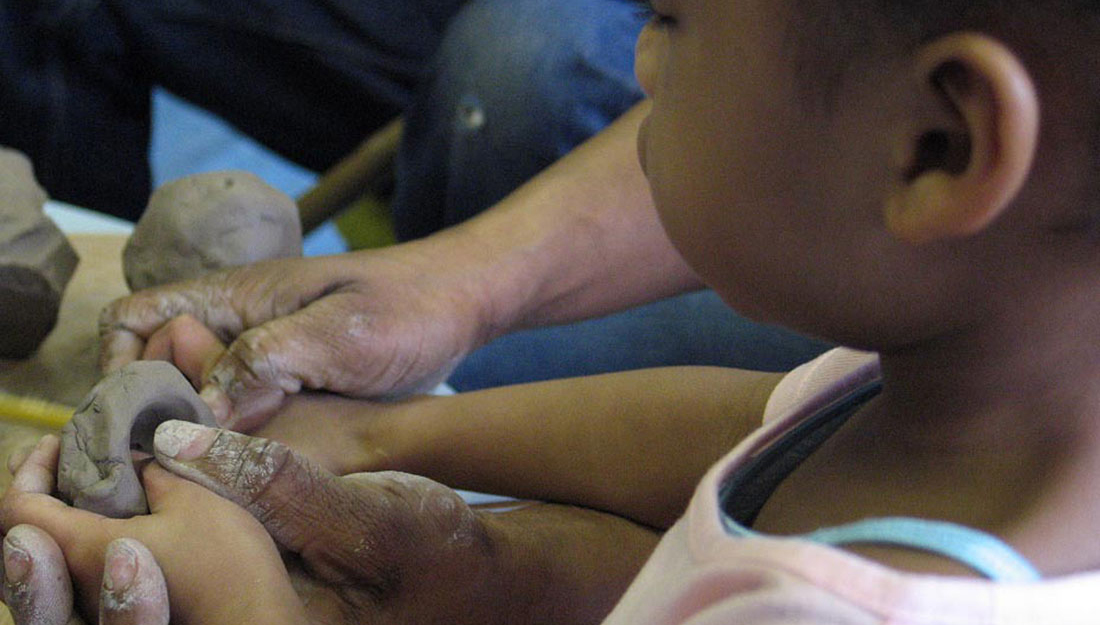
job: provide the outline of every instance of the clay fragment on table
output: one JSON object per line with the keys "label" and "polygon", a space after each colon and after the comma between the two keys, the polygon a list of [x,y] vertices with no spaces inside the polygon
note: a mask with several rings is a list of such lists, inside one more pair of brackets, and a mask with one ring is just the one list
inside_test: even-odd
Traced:
{"label": "clay fragment on table", "polygon": [[123,251],[123,269],[127,283],[132,291],[192,278],[214,270],[275,258],[300,256],[302,252],[301,226],[297,206],[293,199],[268,185],[255,175],[242,171],[223,171],[197,174],[164,184],[154,192]]}
{"label": "clay fragment on table", "polygon": [[115,518],[124,518],[148,512],[147,502],[133,465],[131,449],[153,454],[153,436],[158,424],[168,420],[183,420],[210,426],[216,425],[213,414],[180,371],[169,363],[161,361],[136,361],[104,377],[90,392],[62,432],[58,476],[58,490],[63,497],[77,507]]}
{"label": "clay fragment on table", "polygon": [[79,261],[78,256],[62,233],[43,210],[47,195],[36,181],[30,161],[21,152],[0,147],[0,321],[0,358],[19,359],[30,356],[56,325],[62,295]]}

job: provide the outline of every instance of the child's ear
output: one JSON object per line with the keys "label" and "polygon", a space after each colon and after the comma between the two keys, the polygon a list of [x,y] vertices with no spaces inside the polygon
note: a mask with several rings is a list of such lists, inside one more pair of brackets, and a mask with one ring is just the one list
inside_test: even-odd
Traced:
{"label": "child's ear", "polygon": [[887,201],[885,218],[889,230],[904,241],[921,242],[973,234],[986,227],[1010,204],[1028,176],[1038,140],[1039,108],[1035,86],[1023,65],[1012,52],[996,40],[981,34],[960,33],[947,36],[923,46],[914,57],[918,76],[926,87],[918,97],[926,99],[931,114],[921,115],[919,131],[905,138],[906,160],[898,182]]}

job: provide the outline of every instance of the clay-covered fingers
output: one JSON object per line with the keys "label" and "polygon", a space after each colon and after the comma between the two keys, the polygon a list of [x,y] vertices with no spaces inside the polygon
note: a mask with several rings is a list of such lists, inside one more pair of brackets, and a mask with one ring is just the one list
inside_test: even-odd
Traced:
{"label": "clay-covered fingers", "polygon": [[119,538],[108,544],[104,558],[104,573],[100,596],[99,625],[168,625],[170,612],[167,588],[164,576],[153,555],[142,543],[130,538]]}
{"label": "clay-covered fingers", "polygon": [[283,548],[300,555],[317,575],[335,584],[357,583],[369,592],[390,592],[390,585],[433,561],[442,566],[450,550],[464,549],[483,541],[481,523],[456,492],[425,478],[390,471],[340,479],[281,444],[226,430],[211,429],[185,422],[171,421],[160,424],[154,438],[158,462],[169,470],[198,483],[247,509]]}
{"label": "clay-covered fingers", "polygon": [[240,313],[222,290],[225,277],[214,273],[210,277],[166,287],[148,289],[114,301],[104,308],[99,319],[100,367],[106,374],[141,358],[148,340],[167,323],[181,315],[191,315],[222,339],[234,337],[242,330],[243,322]]}
{"label": "clay-covered fingers", "polygon": [[243,333],[232,342],[206,374],[201,394],[213,411],[219,423],[237,430],[248,431],[261,424],[280,407],[284,398],[303,389],[324,390],[357,396],[385,393],[400,385],[415,365],[396,335],[378,336],[377,320],[369,310],[363,297],[355,293],[332,293],[289,315],[274,319]]}
{"label": "clay-covered fingers", "polygon": [[3,598],[10,611],[15,625],[65,625],[70,622],[73,612],[73,589],[64,556],[57,544],[45,531],[29,525],[19,525],[9,530],[3,541]]}
{"label": "clay-covered fingers", "polygon": [[[209,623],[274,622],[302,622],[300,605],[272,539],[258,522],[237,505],[188,480],[177,477],[150,460],[142,472],[152,514],[123,520],[106,518],[88,511],[69,507],[51,496],[11,489],[0,502],[0,526],[7,530],[29,524],[46,532],[61,549],[83,614],[107,623],[166,623],[163,585],[162,576],[177,588],[171,607],[183,621]],[[133,543],[116,541],[127,538],[139,540],[156,554],[157,562]],[[227,593],[240,599],[227,603],[217,600]]]}
{"label": "clay-covered fingers", "polygon": [[[75,625],[83,622],[73,611],[73,589],[64,555],[56,542],[45,531],[30,525],[19,525],[9,531],[3,542],[4,584],[4,600],[11,612],[14,625]],[[108,544],[104,554],[104,573],[99,595],[99,625],[167,625],[169,621],[169,604],[165,579],[153,556],[144,545],[134,539],[120,538]]]}
{"label": "clay-covered fingers", "polygon": [[442,381],[464,355],[487,338],[482,328],[485,303],[468,284],[474,280],[458,271],[460,278],[441,277],[437,258],[399,245],[399,249],[266,262],[218,272],[184,283],[140,291],[107,306],[100,320],[102,365],[110,371],[148,353],[170,354],[175,361],[181,357],[170,340],[154,338],[158,331],[175,318],[188,314],[229,346],[203,374],[202,395],[221,424],[244,431],[260,424],[278,409],[284,397],[304,389],[324,390],[361,398],[427,390]]}
{"label": "clay-covered fingers", "polygon": [[[271,261],[217,272],[192,281],[140,291],[107,305],[100,317],[101,365],[108,372],[139,358],[170,359],[194,380],[196,370],[201,370],[203,396],[221,423],[237,427],[252,427],[275,411],[285,395],[305,387],[345,392],[359,384],[356,345],[364,333],[356,325],[364,318],[357,309],[361,301],[343,290],[352,281],[348,261],[318,258]],[[211,336],[230,345],[228,351],[216,352]]]}
{"label": "clay-covered fingers", "polygon": [[205,427],[185,421],[166,421],[158,426],[154,438],[154,448],[158,463],[172,472],[196,483],[241,506],[259,520],[278,543],[287,549],[296,550],[318,532],[324,532],[331,525],[325,517],[342,513],[332,508],[331,491],[335,490],[337,478],[284,445],[226,430]]}

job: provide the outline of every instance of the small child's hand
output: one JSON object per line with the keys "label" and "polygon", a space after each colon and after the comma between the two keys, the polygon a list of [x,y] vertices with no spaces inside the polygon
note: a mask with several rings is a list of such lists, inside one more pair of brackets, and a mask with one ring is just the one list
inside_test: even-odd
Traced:
{"label": "small child's hand", "polygon": [[[491,539],[481,520],[454,491],[422,477],[390,472],[337,477],[281,444],[179,421],[169,421],[159,426],[155,439],[157,460],[142,471],[152,514],[125,520],[109,519],[70,507],[49,496],[57,460],[57,441],[48,436],[23,464],[9,493],[0,502],[0,523],[5,529],[28,523],[42,529],[61,549],[55,560],[66,561],[87,614],[96,614],[108,543],[124,535],[145,543],[163,570],[172,604],[172,623],[305,622],[306,615],[315,622],[371,622],[384,612],[402,622],[433,621],[468,606],[491,578]],[[38,581],[29,602],[60,592]],[[271,537],[287,554],[288,577]],[[164,467],[195,482],[188,482],[169,473]],[[64,563],[51,565],[63,572]]]}
{"label": "small child's hand", "polygon": [[[19,561],[30,557],[30,568],[23,571],[19,581],[7,588],[16,616],[41,608],[45,596],[49,605],[65,600],[65,590],[42,576],[44,570],[64,571],[67,564],[85,620],[92,623],[103,605],[109,614],[113,601],[100,603],[106,563],[132,558],[139,572],[134,583],[154,583],[153,561],[141,558],[131,542],[118,543],[118,539],[134,539],[147,547],[167,579],[167,590],[172,602],[173,623],[303,622],[304,614],[275,546],[263,528],[240,507],[150,462],[141,473],[152,514],[125,519],[111,519],[70,507],[50,496],[55,480],[60,442],[53,436],[45,437],[20,466],[9,490],[0,502],[0,525],[8,536],[4,555],[14,554],[15,572],[20,572]],[[40,539],[43,532],[60,550],[54,552],[41,540],[35,549],[20,549],[18,542]],[[116,593],[123,584],[114,574],[110,582]],[[123,572],[132,567],[123,565],[116,571]],[[107,600],[116,595],[102,595]]]}
{"label": "small child's hand", "polygon": [[[28,525],[18,525],[8,532],[3,544],[4,572],[3,597],[15,625],[79,625],[84,622],[74,610],[73,589],[62,551],[50,535],[38,528]],[[135,539],[121,538],[109,543],[103,558],[105,575],[100,589],[99,625],[167,625],[169,621],[169,603],[163,574],[149,550]]]}

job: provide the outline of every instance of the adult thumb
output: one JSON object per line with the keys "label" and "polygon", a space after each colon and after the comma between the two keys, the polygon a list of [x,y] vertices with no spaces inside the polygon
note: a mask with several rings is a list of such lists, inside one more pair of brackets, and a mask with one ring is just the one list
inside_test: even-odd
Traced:
{"label": "adult thumb", "polygon": [[157,462],[171,472],[198,484],[243,507],[260,522],[280,546],[298,553],[308,543],[324,535],[329,528],[347,524],[341,517],[341,493],[346,489],[334,475],[282,444],[223,429],[210,428],[188,422],[172,420],[159,424],[154,437],[154,448]]}

